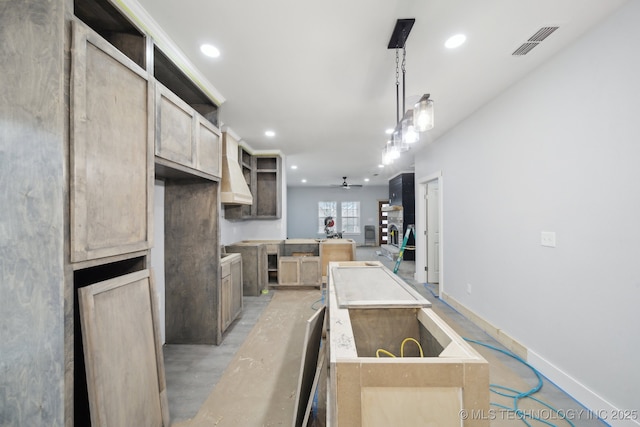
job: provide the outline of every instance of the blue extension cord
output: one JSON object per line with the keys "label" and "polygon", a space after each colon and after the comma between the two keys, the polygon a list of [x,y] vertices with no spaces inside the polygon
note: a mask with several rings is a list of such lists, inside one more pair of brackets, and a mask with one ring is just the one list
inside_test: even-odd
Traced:
{"label": "blue extension cord", "polygon": [[465,341],[479,345],[502,353],[518,361],[531,369],[538,379],[538,384],[530,390],[523,392],[507,387],[495,384],[490,384],[490,391],[496,394],[510,398],[513,398],[513,407],[508,407],[491,401],[490,405],[514,412],[523,423],[529,427],[534,427],[526,420],[529,419],[543,423],[551,427],[557,427],[556,425],[537,417],[534,417],[518,408],[518,402],[520,399],[527,398],[535,401],[548,408],[573,427],[576,427],[568,418],[557,409],[532,396],[541,389],[543,384],[542,375],[532,366],[519,356],[510,352],[482,342],[466,338],[463,338]]}

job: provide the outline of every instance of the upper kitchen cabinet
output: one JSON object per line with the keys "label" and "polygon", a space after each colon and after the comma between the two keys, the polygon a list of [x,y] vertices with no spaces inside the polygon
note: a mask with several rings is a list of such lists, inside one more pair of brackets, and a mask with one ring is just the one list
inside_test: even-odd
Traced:
{"label": "upper kitchen cabinet", "polygon": [[196,119],[196,136],[195,134],[197,156],[196,169],[213,176],[217,177],[221,177],[221,139],[220,130],[201,116],[197,114]]}
{"label": "upper kitchen cabinet", "polygon": [[256,218],[265,219],[276,219],[281,217],[281,158],[277,155],[254,155],[255,163],[255,185],[256,193],[255,212]]}
{"label": "upper kitchen cabinet", "polygon": [[217,107],[203,95],[159,49],[154,47],[154,74],[157,80],[155,107],[156,123],[155,152],[160,176],[171,170],[177,170],[187,174],[199,175],[205,178],[219,178],[221,174],[222,148],[220,130],[216,127],[217,119]]}
{"label": "upper kitchen cabinet", "polygon": [[153,180],[153,86],[147,71],[90,28],[75,20],[73,24],[71,71],[71,133],[70,203],[71,261],[76,262],[101,258],[149,249],[151,245],[151,216]]}
{"label": "upper kitchen cabinet", "polygon": [[282,196],[281,191],[282,182],[281,173],[281,157],[277,154],[251,154],[241,146],[238,151],[239,164],[246,183],[250,189],[253,199],[251,206],[246,206],[230,204],[225,204],[225,218],[231,220],[262,219],[279,219],[281,215]]}
{"label": "upper kitchen cabinet", "polygon": [[223,167],[221,185],[221,201],[225,209],[225,218],[229,220],[274,219],[281,218],[281,187],[282,183],[281,172],[281,158],[279,154],[252,153],[247,148],[240,144],[241,138],[231,129],[225,126],[223,130]]}
{"label": "upper kitchen cabinet", "polygon": [[147,69],[147,46],[148,38],[108,0],[73,0],[73,7],[74,15],[96,32],[103,38],[110,43],[143,69]]}

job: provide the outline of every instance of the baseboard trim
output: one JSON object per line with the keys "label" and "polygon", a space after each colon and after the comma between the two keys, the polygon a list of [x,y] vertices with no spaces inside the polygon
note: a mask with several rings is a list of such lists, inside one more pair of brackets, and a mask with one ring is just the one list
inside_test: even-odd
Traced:
{"label": "baseboard trim", "polygon": [[576,413],[574,421],[584,420],[588,417],[594,418],[598,417],[608,425],[616,427],[640,427],[640,420],[634,419],[622,420],[618,418],[625,415],[625,411],[616,407],[580,382],[535,352],[529,349],[499,328],[487,321],[446,293],[442,293],[440,298],[475,324],[515,354],[521,357],[529,363],[550,381],[564,391],[585,408],[585,412],[580,414]]}
{"label": "baseboard trim", "polygon": [[487,333],[493,338],[499,342],[512,352],[525,360],[528,358],[528,351],[526,347],[503,330],[495,326],[459,302],[448,294],[443,292],[440,297],[444,301],[466,317]]}
{"label": "baseboard trim", "polygon": [[623,427],[640,426],[640,422],[637,419],[619,420],[625,417],[625,411],[616,407],[587,387],[579,381],[550,362],[532,350],[528,350],[529,356],[527,361],[544,375],[548,379],[568,394],[585,408],[584,414],[576,414],[575,422],[580,420],[579,415],[583,420],[589,417],[592,419],[596,416],[610,426]]}

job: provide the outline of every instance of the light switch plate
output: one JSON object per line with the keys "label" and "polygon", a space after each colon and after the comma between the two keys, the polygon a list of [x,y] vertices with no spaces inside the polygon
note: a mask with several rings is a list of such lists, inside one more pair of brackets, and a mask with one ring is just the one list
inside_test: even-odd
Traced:
{"label": "light switch plate", "polygon": [[541,234],[541,245],[547,247],[556,247],[556,232],[542,231]]}

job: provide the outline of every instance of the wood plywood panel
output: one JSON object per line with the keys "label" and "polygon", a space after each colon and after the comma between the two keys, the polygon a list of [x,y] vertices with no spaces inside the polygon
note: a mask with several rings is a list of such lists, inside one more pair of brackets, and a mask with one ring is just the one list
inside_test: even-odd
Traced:
{"label": "wood plywood panel", "polygon": [[320,268],[320,257],[315,257],[310,256],[306,257],[300,257],[300,285],[306,285],[321,286],[322,276]]}
{"label": "wood plywood panel", "polygon": [[226,253],[240,253],[242,257],[243,283],[243,295],[248,296],[257,296],[261,294],[262,290],[267,289],[268,285],[268,260],[266,250],[266,245],[261,243],[256,244],[239,242],[225,247]]}
{"label": "wood plywood panel", "polygon": [[345,261],[355,261],[355,242],[347,239],[343,240],[324,241],[320,243],[321,270],[323,276],[328,276],[328,266],[330,262]]}
{"label": "wood plywood panel", "polygon": [[0,8],[0,118],[0,250],[0,312],[2,316],[0,333],[0,426],[63,426],[73,382],[73,358],[66,351],[74,341],[62,337],[69,330],[63,316],[69,312],[68,286],[63,286],[68,258],[66,215],[68,142],[67,85],[64,78],[68,51],[65,45],[67,34],[65,15],[69,13],[68,2],[32,0],[2,1]]}
{"label": "wood plywood panel", "polygon": [[431,427],[454,426],[461,424],[460,413],[462,409],[462,393],[460,388],[449,387],[416,388],[402,387],[363,387],[362,392],[361,416],[363,426],[372,427],[404,426],[409,427]]}
{"label": "wood plywood panel", "polygon": [[278,280],[278,285],[300,285],[300,268],[299,257],[279,257]]}
{"label": "wood plywood panel", "polygon": [[73,31],[71,94],[71,171],[70,182],[71,260],[75,262],[149,249],[151,245],[151,201],[153,185],[152,114],[153,91],[146,72],[86,26],[74,20]]}
{"label": "wood plywood panel", "polygon": [[278,207],[279,199],[279,192],[278,181],[276,172],[257,172],[256,177],[256,190],[255,194],[256,198],[256,215],[259,217],[263,216],[268,217],[274,217],[279,216],[279,211]]}
{"label": "wood plywood panel", "polygon": [[238,317],[242,311],[243,307],[243,287],[242,264],[242,260],[239,255],[236,260],[231,263],[231,316],[232,320]]}
{"label": "wood plywood panel", "polygon": [[[363,357],[376,357],[376,350],[380,348],[390,352],[396,356],[400,356],[402,341],[407,338],[419,339],[419,327],[416,317],[416,309],[397,309],[350,309],[349,313],[358,356]],[[404,357],[416,357],[420,355],[415,343],[407,343],[404,347]]]}
{"label": "wood plywood panel", "polygon": [[218,208],[218,183],[204,180],[197,182],[165,181],[165,253],[166,339],[167,343],[185,344],[219,344],[221,340],[221,323],[219,294],[220,278],[220,249],[217,243],[219,239]]}
{"label": "wood plywood panel", "polygon": [[159,83],[156,83],[156,155],[186,166],[195,167],[196,156],[195,137],[195,111],[189,105]]}
{"label": "wood plywood panel", "polygon": [[217,177],[221,177],[221,164],[222,158],[221,153],[222,151],[220,133],[218,129],[201,116],[196,115],[196,140],[197,162],[197,169],[201,171]]}
{"label": "wood plywood panel", "polygon": [[320,347],[322,338],[322,332],[324,321],[326,307],[322,307],[308,320],[303,342],[302,357],[294,411],[293,427],[299,427],[303,426],[303,421],[305,417],[308,404],[313,396],[311,395],[315,378],[314,374],[318,365]]}
{"label": "wood plywood panel", "polygon": [[332,268],[332,274],[338,300],[339,307],[383,307],[392,306],[415,307],[427,307],[432,304],[384,266],[353,267],[342,264]]}
{"label": "wood plywood panel", "polygon": [[221,328],[224,332],[231,323],[231,290],[232,283],[230,275],[226,275],[228,276],[222,277],[221,284],[220,298],[221,304],[220,303],[221,320],[222,324]]}
{"label": "wood plywood panel", "polygon": [[147,269],[79,289],[80,312],[92,427],[135,425],[140,426],[169,426],[169,419],[162,351],[160,342],[155,294]]}

